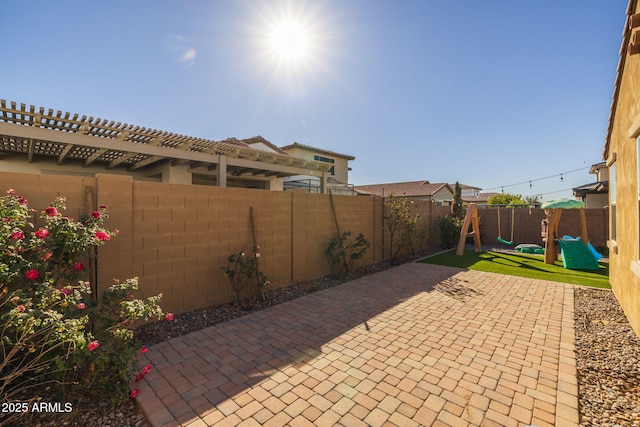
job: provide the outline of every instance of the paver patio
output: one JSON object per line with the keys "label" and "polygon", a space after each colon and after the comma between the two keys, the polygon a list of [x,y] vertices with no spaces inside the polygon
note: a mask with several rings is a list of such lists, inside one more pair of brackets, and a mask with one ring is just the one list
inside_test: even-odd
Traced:
{"label": "paver patio", "polygon": [[574,350],[573,289],[571,285],[418,263],[409,263],[153,346],[140,360],[155,367],[137,387],[141,389],[138,402],[152,426],[409,426],[578,426],[578,391]]}

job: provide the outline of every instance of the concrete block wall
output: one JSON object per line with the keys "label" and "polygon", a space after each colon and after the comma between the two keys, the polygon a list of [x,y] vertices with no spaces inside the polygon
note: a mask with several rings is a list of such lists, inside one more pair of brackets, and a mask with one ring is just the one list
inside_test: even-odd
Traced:
{"label": "concrete block wall", "polygon": [[[259,190],[135,181],[129,176],[99,174],[94,178],[0,172],[0,185],[6,189],[11,188],[28,198],[31,207],[42,210],[58,195],[67,197],[67,215],[76,218],[90,213],[100,205],[107,205],[110,215],[105,224],[108,229],[119,229],[119,235],[98,249],[94,272],[99,291],[107,288],[114,281],[138,276],[143,297],[162,293],[164,310],[177,312],[226,303],[233,299],[232,289],[222,271],[230,254],[243,250],[249,255],[254,245],[250,214],[252,207],[256,241],[260,248],[259,267],[270,280],[273,288],[304,280],[325,276],[331,272],[325,253],[329,241],[336,233],[336,217],[340,231],[351,231],[353,237],[362,232],[372,245],[361,265],[378,262],[389,256],[390,239],[383,221],[382,199],[378,197],[333,196],[300,192],[272,192]],[[440,243],[438,221],[451,213],[449,208],[436,206],[428,202],[414,201],[411,213],[419,213],[425,232],[421,249],[437,247]],[[539,210],[517,209],[515,220],[514,241],[525,243],[540,242],[540,221],[545,215]],[[596,247],[606,238],[606,211],[595,209],[586,211],[590,237]],[[496,209],[481,209],[483,242],[493,241],[497,236]],[[578,212],[566,211],[561,220],[560,233],[578,235],[580,230]],[[510,238],[510,213],[501,208],[503,237]]]}

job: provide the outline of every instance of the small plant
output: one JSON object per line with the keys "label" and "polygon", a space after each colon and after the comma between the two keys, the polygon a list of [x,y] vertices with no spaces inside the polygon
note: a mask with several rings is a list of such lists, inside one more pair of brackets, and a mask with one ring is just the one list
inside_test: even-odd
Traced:
{"label": "small plant", "polygon": [[364,257],[371,244],[361,232],[355,239],[350,242],[348,241],[352,234],[350,231],[345,231],[340,235],[336,235],[330,240],[329,245],[325,253],[329,262],[332,274],[337,276],[344,277],[349,275],[353,270],[356,263]]}
{"label": "small plant", "polygon": [[256,302],[264,299],[263,290],[268,286],[269,282],[265,274],[259,271],[257,259],[257,248],[253,256],[246,256],[244,251],[231,254],[228,258],[228,265],[225,267],[221,267],[223,270],[223,274],[229,278],[230,284],[235,294],[238,305],[244,310],[249,310]]}
{"label": "small plant", "polygon": [[459,217],[451,216],[452,217],[447,216],[439,220],[438,226],[440,233],[441,243],[445,248],[449,248],[456,245],[460,237],[460,233],[464,223],[464,219]]}
{"label": "small plant", "polygon": [[159,305],[162,295],[152,296],[145,300],[133,298],[134,293],[138,292],[138,278],[132,278],[121,283],[117,281],[108,289],[102,293],[102,297],[98,304],[89,310],[92,322],[91,335],[92,341],[81,354],[80,373],[79,383],[82,385],[97,384],[109,394],[113,403],[125,400],[128,396],[129,381],[134,377],[139,368],[136,358],[137,351],[141,348],[141,344],[134,336],[132,325],[137,321],[147,321],[164,315]]}
{"label": "small plant", "polygon": [[420,215],[418,214],[412,215],[410,211],[412,202],[404,196],[397,197],[392,194],[384,198],[385,215],[384,218],[389,232],[390,242],[390,257],[392,263],[398,263],[401,259],[415,254],[415,237],[419,227]]}

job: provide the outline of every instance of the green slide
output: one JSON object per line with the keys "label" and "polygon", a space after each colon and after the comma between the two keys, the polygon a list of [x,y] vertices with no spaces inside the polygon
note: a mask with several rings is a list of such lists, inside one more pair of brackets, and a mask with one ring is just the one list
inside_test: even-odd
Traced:
{"label": "green slide", "polygon": [[594,255],[581,241],[574,239],[559,239],[558,242],[564,267],[568,269],[581,270],[598,270],[600,267]]}

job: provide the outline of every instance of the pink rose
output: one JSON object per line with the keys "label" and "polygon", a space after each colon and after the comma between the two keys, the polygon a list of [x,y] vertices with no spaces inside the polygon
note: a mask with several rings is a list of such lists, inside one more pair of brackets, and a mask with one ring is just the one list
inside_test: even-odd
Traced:
{"label": "pink rose", "polygon": [[71,290],[67,288],[61,288],[60,291],[62,293],[66,296],[69,296],[71,294]]}
{"label": "pink rose", "polygon": [[25,274],[25,277],[29,280],[34,280],[38,279],[40,275],[38,270],[34,269],[30,269],[32,270],[28,270]]}
{"label": "pink rose", "polygon": [[50,234],[49,230],[45,229],[40,229],[35,232],[35,236],[40,239],[45,239]]}
{"label": "pink rose", "polygon": [[52,206],[48,207],[45,210],[46,215],[50,217],[56,216],[58,213],[58,212],[56,208]]}
{"label": "pink rose", "polygon": [[99,343],[98,341],[94,341],[90,343],[89,343],[87,347],[88,350],[91,351],[92,351],[99,347]]}
{"label": "pink rose", "polygon": [[24,312],[25,310],[25,306],[23,305],[18,305],[16,308],[19,310],[17,311]]}
{"label": "pink rose", "polygon": [[84,270],[84,266],[83,263],[79,262],[76,262],[73,266],[73,270],[76,271],[82,271]]}
{"label": "pink rose", "polygon": [[167,313],[165,317],[167,321],[172,321],[174,319],[174,315],[171,313]]}
{"label": "pink rose", "polygon": [[93,211],[92,214],[91,214],[94,219],[99,219],[101,217],[101,213],[98,211]]}
{"label": "pink rose", "polygon": [[96,239],[100,241],[106,241],[110,240],[111,236],[107,233],[103,231],[99,231],[95,233],[95,235]]}
{"label": "pink rose", "polygon": [[78,309],[82,310],[86,308],[86,305],[83,303],[79,303],[77,307]]}
{"label": "pink rose", "polygon": [[48,261],[53,255],[53,253],[52,252],[48,252],[44,255],[43,260],[44,261]]}
{"label": "pink rose", "polygon": [[24,233],[20,231],[15,231],[17,232],[13,232],[10,237],[13,240],[22,240],[24,237]]}

